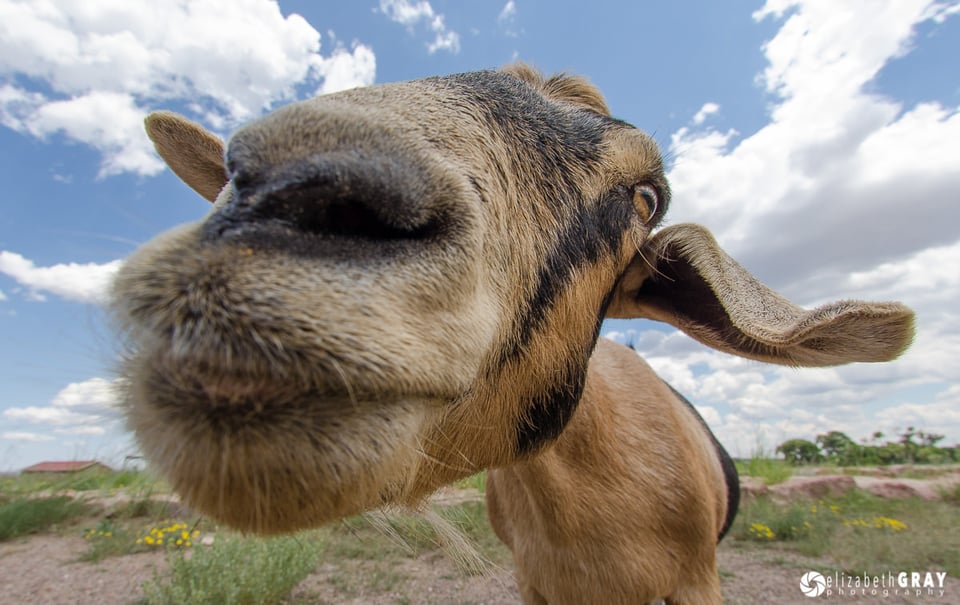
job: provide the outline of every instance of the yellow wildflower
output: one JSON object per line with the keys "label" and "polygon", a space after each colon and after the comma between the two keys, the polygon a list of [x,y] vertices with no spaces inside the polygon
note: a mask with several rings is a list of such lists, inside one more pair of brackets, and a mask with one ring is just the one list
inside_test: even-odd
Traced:
{"label": "yellow wildflower", "polygon": [[771,529],[771,528],[763,524],[757,523],[752,523],[748,531],[752,535],[757,538],[771,540],[775,538],[775,535]]}

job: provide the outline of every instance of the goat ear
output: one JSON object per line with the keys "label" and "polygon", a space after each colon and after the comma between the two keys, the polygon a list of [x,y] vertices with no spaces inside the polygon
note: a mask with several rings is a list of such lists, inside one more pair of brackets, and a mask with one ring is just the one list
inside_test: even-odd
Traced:
{"label": "goat ear", "polygon": [[607,317],[652,319],[669,323],[701,342],[715,349],[762,361],[796,366],[826,366],[858,361],[887,361],[896,357],[908,347],[913,337],[913,312],[902,304],[841,301],[810,310],[798,307],[761,283],[721,249],[708,230],[698,225],[682,224],[664,229],[648,240],[619,281],[608,308]]}
{"label": "goat ear", "polygon": [[228,181],[228,177],[224,165],[224,144],[220,139],[197,124],[175,113],[163,111],[150,114],[145,121],[145,128],[157,151],[174,173],[189,186],[207,200],[213,202]]}

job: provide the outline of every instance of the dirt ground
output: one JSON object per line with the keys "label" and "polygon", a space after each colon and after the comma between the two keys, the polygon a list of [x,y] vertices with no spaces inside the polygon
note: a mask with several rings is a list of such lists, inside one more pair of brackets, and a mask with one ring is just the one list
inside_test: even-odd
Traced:
{"label": "dirt ground", "polygon": [[[0,548],[0,603],[7,605],[129,605],[142,596],[141,584],[166,566],[162,552],[144,553],[111,558],[95,564],[76,562],[88,546],[80,536],[37,536],[3,544]],[[400,603],[442,605],[503,605],[520,603],[510,569],[495,569],[483,576],[463,577],[440,552],[432,552],[384,568],[384,564],[352,560],[324,563],[295,589],[287,602],[298,604],[394,605]],[[960,605],[960,579],[948,578],[944,597],[887,595],[808,599],[799,590],[799,577],[810,568],[802,558],[794,555],[732,541],[720,547],[720,569],[726,603],[732,605],[807,604],[819,601],[838,603],[931,604]],[[390,575],[389,590],[377,590],[375,578],[379,575]]]}
{"label": "dirt ground", "polygon": [[[375,561],[332,557],[323,558],[315,571],[297,586],[286,602],[291,605],[324,604],[379,605],[481,605],[519,604],[511,566],[493,567],[484,575],[466,576],[438,549],[410,558],[390,558]],[[163,552],[148,552],[108,558],[94,564],[77,560],[90,548],[78,531],[65,530],[55,534],[33,536],[0,543],[0,605],[131,605],[143,596],[142,584],[165,570],[167,565]],[[824,568],[824,560],[806,559],[790,551],[729,538],[719,546],[719,564],[725,602],[731,605],[838,603],[927,604],[960,605],[960,578],[948,578],[944,595],[889,594],[825,595],[812,599],[800,593],[800,578],[807,570]],[[455,490],[442,493],[435,503],[448,506],[483,497],[475,490]]]}

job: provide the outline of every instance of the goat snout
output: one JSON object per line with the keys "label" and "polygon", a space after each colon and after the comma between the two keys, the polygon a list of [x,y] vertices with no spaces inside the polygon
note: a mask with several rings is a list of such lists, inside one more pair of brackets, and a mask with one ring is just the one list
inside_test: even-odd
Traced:
{"label": "goat snout", "polygon": [[[457,171],[423,146],[413,145],[408,136],[355,115],[298,108],[285,122],[281,137],[257,122],[233,136],[226,152],[226,167],[232,187],[224,202],[204,224],[202,238],[205,243],[235,242],[255,249],[263,247],[301,255],[318,256],[347,252],[352,256],[365,249],[378,256],[390,250],[411,250],[408,244],[424,245],[448,239],[443,236],[462,231],[469,188],[461,185]],[[290,136],[290,122],[308,125],[309,131]],[[349,124],[357,126],[350,134],[343,134]]]}
{"label": "goat snout", "polygon": [[205,238],[212,239],[243,233],[255,240],[257,232],[284,230],[293,235],[364,240],[368,242],[427,239],[441,230],[445,212],[432,186],[428,170],[414,163],[391,157],[336,152],[308,158],[260,173],[255,167],[233,162],[229,164],[235,194],[233,199],[205,225]]}

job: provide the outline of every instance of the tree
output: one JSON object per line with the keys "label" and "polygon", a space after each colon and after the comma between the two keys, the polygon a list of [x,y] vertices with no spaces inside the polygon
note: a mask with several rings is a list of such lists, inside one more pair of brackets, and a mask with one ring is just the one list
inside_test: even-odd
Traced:
{"label": "tree", "polygon": [[830,458],[841,458],[846,456],[852,448],[856,448],[857,444],[845,433],[838,431],[831,431],[827,433],[816,436],[816,442],[823,451],[826,456]]}
{"label": "tree", "polygon": [[822,456],[817,445],[807,440],[801,439],[792,439],[783,443],[776,448],[776,452],[782,454],[787,462],[793,465],[811,464],[816,463],[822,460]]}

